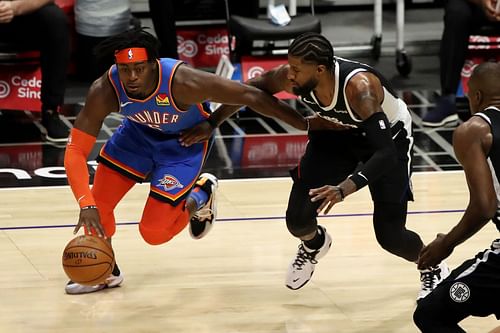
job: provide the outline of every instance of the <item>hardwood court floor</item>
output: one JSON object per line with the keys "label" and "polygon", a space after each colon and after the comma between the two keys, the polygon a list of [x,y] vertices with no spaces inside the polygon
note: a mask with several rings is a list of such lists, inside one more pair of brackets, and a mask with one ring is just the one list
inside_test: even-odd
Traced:
{"label": "hardwood court floor", "polygon": [[[372,231],[368,191],[364,190],[335,207],[332,215],[320,218],[320,223],[326,226],[334,241],[332,249],[319,263],[311,282],[298,291],[292,291],[284,287],[284,275],[298,243],[286,230],[283,219],[290,185],[289,178],[258,180],[221,181],[219,195],[219,222],[205,239],[196,241],[189,237],[187,229],[166,245],[151,247],[141,239],[135,223],[139,218],[147,193],[147,186],[136,186],[117,209],[117,220],[126,224],[118,226],[114,244],[119,264],[125,276],[123,287],[93,294],[74,296],[64,294],[63,288],[66,281],[61,265],[61,251],[68,240],[73,237],[71,224],[75,223],[77,215],[76,205],[67,187],[0,190],[0,332],[40,332],[44,333],[77,332],[275,333],[390,332],[418,332],[412,321],[419,277],[414,265],[386,253],[377,245]],[[409,206],[408,226],[421,234],[425,242],[432,240],[437,232],[447,231],[459,219],[468,199],[464,177],[460,172],[437,173],[418,173],[413,178],[416,201]],[[447,261],[452,268],[489,245],[499,234],[491,224],[457,249]],[[465,319],[462,326],[469,332],[486,332],[498,324],[494,317]]]}

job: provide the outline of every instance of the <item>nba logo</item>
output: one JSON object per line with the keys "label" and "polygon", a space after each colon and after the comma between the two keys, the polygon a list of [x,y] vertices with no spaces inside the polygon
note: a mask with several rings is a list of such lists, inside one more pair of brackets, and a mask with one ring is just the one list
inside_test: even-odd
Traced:
{"label": "nba logo", "polygon": [[132,49],[129,49],[128,52],[128,58],[130,61],[133,57],[133,53]]}

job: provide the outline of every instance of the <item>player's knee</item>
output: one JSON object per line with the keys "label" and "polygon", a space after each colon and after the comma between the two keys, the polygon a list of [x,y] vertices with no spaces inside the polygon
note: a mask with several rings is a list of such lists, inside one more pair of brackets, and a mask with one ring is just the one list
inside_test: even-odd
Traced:
{"label": "player's knee", "polygon": [[416,326],[421,330],[423,330],[423,328],[425,325],[425,316],[424,312],[421,307],[417,306],[417,307],[413,314],[413,320]]}
{"label": "player's knee", "polygon": [[288,208],[286,215],[286,219],[287,227],[290,233],[294,236],[299,238],[314,232],[317,228],[316,223],[314,218],[298,210]]}
{"label": "player's knee", "polygon": [[399,238],[394,232],[390,231],[386,231],[384,232],[376,232],[376,237],[377,241],[382,248],[387,251],[394,254],[399,252],[399,250],[402,246],[402,245],[398,239]]}
{"label": "player's knee", "polygon": [[434,317],[432,309],[425,301],[425,299],[421,299],[413,315],[413,320],[416,326],[423,332],[434,332],[433,327],[439,326],[435,324],[433,319]]}
{"label": "player's knee", "polygon": [[142,237],[148,244],[153,245],[159,245],[168,242],[175,235],[168,230],[148,227],[141,223],[139,225],[139,230]]}
{"label": "player's knee", "polygon": [[149,196],[142,218],[139,224],[139,229],[142,237],[148,244],[157,245],[167,242],[181,231],[182,231],[189,221],[189,212],[183,208],[183,205],[174,206],[164,203]]}

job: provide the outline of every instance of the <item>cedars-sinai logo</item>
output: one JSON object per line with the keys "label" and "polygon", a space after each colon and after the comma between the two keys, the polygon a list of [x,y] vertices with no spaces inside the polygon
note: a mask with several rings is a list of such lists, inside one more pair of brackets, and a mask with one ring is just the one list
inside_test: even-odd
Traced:
{"label": "cedars-sinai logo", "polygon": [[10,87],[8,83],[4,81],[0,80],[0,98],[6,98],[10,93]]}
{"label": "cedars-sinai logo", "polygon": [[248,79],[251,79],[255,77],[260,76],[263,72],[264,74],[264,68],[263,68],[259,66],[253,66],[248,70],[247,75]]}
{"label": "cedars-sinai logo", "polygon": [[186,40],[181,36],[177,36],[177,50],[179,54],[189,58],[191,58],[197,55],[198,51],[198,46],[195,41],[191,40]]}

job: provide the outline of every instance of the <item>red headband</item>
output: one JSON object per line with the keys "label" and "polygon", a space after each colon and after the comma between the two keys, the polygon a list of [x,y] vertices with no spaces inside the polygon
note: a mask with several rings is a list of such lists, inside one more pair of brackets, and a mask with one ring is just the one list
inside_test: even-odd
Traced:
{"label": "red headband", "polygon": [[145,48],[129,48],[127,49],[119,50],[115,51],[115,62],[118,63],[130,63],[146,61],[148,60],[148,56],[147,52]]}

